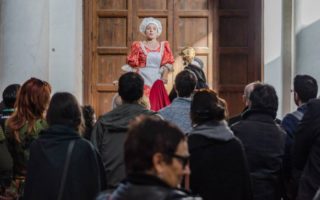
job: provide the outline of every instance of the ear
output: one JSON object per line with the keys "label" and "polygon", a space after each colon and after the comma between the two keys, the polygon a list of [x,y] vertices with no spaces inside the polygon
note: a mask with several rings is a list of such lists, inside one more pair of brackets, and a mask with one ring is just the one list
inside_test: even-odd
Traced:
{"label": "ear", "polygon": [[297,106],[300,106],[301,102],[301,100],[297,92],[294,91],[294,101]]}
{"label": "ear", "polygon": [[165,165],[165,164],[163,156],[161,153],[156,153],[154,154],[152,159],[154,168],[157,174],[162,174],[165,168],[164,169]]}
{"label": "ear", "polygon": [[242,97],[243,103],[246,104],[246,97],[243,93]]}

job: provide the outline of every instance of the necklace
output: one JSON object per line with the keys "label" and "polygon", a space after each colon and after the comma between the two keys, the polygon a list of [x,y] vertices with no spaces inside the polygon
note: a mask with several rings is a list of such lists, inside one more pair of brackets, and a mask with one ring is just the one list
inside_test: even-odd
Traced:
{"label": "necklace", "polygon": [[159,42],[157,41],[144,41],[145,46],[150,49],[154,50],[158,48],[159,46]]}

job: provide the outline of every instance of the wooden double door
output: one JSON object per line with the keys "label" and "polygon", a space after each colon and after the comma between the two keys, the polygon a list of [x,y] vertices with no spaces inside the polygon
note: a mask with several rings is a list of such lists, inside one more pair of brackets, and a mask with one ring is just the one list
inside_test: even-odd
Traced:
{"label": "wooden double door", "polygon": [[181,57],[177,54],[186,46],[191,46],[195,48],[197,56],[204,62],[204,69],[210,87],[218,91],[222,97],[226,99],[229,105],[229,110],[231,115],[238,113],[243,107],[241,100],[244,86],[249,82],[261,79],[262,60],[261,55],[261,0],[93,0],[84,0],[84,98],[84,102],[93,105],[98,115],[111,110],[112,98],[118,89],[115,83],[122,74],[121,66],[126,63],[126,57],[130,49],[131,43],[136,40],[144,39],[139,30],[140,23],[144,17],[154,17],[160,20],[164,29],[159,39],[169,41],[175,57],[174,71],[171,75],[167,87],[168,92],[172,87],[172,83],[176,74],[183,69]]}

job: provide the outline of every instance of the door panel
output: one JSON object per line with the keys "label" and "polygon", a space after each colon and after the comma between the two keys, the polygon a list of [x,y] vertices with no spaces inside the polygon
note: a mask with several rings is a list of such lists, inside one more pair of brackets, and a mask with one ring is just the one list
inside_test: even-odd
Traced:
{"label": "door panel", "polygon": [[160,20],[163,27],[163,31],[159,39],[161,41],[165,40],[169,42],[175,58],[174,71],[169,78],[169,82],[166,86],[167,90],[171,90],[175,75],[183,69],[182,60],[178,53],[186,46],[194,46],[197,55],[204,63],[204,70],[210,87],[218,91],[228,102],[230,114],[234,115],[242,110],[241,97],[245,85],[249,82],[261,79],[262,60],[261,55],[261,0],[98,0],[94,1],[84,0],[85,9],[84,16],[84,102],[93,105],[98,116],[111,110],[112,97],[117,92],[117,85],[113,83],[122,75],[121,66],[126,63],[126,58],[133,40],[143,40],[143,36],[139,31],[139,26],[142,19],[146,17],[154,17]]}
{"label": "door panel", "polygon": [[98,4],[98,8],[102,9],[113,10],[127,9],[127,0],[115,0],[117,1],[109,0],[99,0],[98,2],[99,2]]}
{"label": "door panel", "polygon": [[[212,62],[212,53],[213,45],[212,34],[213,28],[212,15],[213,17],[212,1],[208,0],[181,0],[179,1],[175,1],[174,14],[174,27],[175,27],[173,35],[174,36],[173,47],[175,50],[177,56],[180,51],[186,46],[190,46],[194,47],[196,52],[196,56],[200,58],[204,63],[204,71],[207,77],[208,82],[211,87],[214,87],[212,81],[213,73],[216,67]],[[174,65],[176,70],[173,74],[174,76],[183,69],[182,58],[176,60]]]}
{"label": "door panel", "polygon": [[144,10],[167,10],[168,8],[168,0],[136,0],[138,3],[138,7],[139,11]]}
{"label": "door panel", "polygon": [[236,115],[242,111],[244,107],[242,100],[243,91],[246,84],[257,80],[261,80],[261,74],[260,74],[262,66],[261,49],[261,22],[262,8],[261,1],[255,0],[218,0],[218,31],[217,56],[219,72],[218,82],[220,95],[228,102],[228,105],[230,116]]}
{"label": "door panel", "polygon": [[97,1],[89,1],[88,4],[91,4],[92,10],[91,40],[91,63],[90,70],[85,70],[89,73],[84,76],[91,76],[88,101],[95,109],[98,116],[111,109],[112,98],[117,90],[117,86],[115,83],[123,72],[122,72],[120,67],[125,63],[128,50],[131,43],[132,23],[132,6],[131,1],[125,0],[101,0]]}
{"label": "door panel", "polygon": [[208,1],[209,0],[181,0],[180,2],[179,0],[178,9],[181,10],[209,10]]}

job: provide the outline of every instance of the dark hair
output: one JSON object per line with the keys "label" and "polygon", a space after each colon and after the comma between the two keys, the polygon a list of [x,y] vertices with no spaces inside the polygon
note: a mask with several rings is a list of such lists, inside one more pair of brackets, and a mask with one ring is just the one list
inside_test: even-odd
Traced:
{"label": "dark hair", "polygon": [[90,140],[91,134],[91,132],[93,128],[95,121],[95,112],[92,106],[90,105],[85,105],[81,107],[84,121],[85,129],[83,135],[83,137],[89,140]]}
{"label": "dark hair", "polygon": [[222,120],[226,118],[227,109],[226,108],[226,102],[217,95],[217,93],[212,90],[208,89],[201,89],[194,94],[191,104],[191,116],[192,124],[200,124],[211,120],[218,121]]}
{"label": "dark hair", "polygon": [[21,84],[12,84],[8,86],[7,86],[3,92],[2,96],[4,105],[5,105],[5,107],[9,108],[13,108],[17,97],[18,92],[21,86],[19,85]]}
{"label": "dark hair", "polygon": [[317,81],[312,77],[308,75],[296,75],[294,79],[294,90],[298,95],[300,99],[303,103],[308,101],[313,98],[316,98],[318,90],[318,88]]}
{"label": "dark hair", "polygon": [[190,97],[195,88],[197,81],[196,75],[192,72],[188,70],[184,70],[177,74],[177,75],[175,79],[175,87],[177,91],[179,97]]}
{"label": "dark hair", "polygon": [[123,101],[130,103],[131,103],[140,99],[143,95],[144,80],[143,79],[139,74],[133,72],[129,72],[124,74],[119,78],[119,83],[118,92]]}
{"label": "dark hair", "polygon": [[254,88],[250,95],[251,109],[263,110],[273,112],[277,112],[278,106],[278,98],[275,90],[274,87],[268,84],[256,84],[254,87]]}
{"label": "dark hair", "polygon": [[82,123],[82,116],[80,108],[78,103],[75,97],[71,94],[67,92],[59,92],[54,94],[49,105],[49,106],[46,118],[49,125],[49,126],[56,125],[65,125],[70,127],[77,131],[79,130],[80,126]]}
{"label": "dark hair", "polygon": [[169,155],[173,155],[176,151],[179,143],[186,139],[184,135],[179,128],[172,124],[163,120],[154,117],[140,116],[135,121],[130,124],[127,137],[125,142],[124,149],[124,154],[125,160],[126,170],[128,174],[135,172],[144,172],[153,168],[153,158],[154,154],[159,153],[163,154],[166,162],[170,164],[172,160]]}

